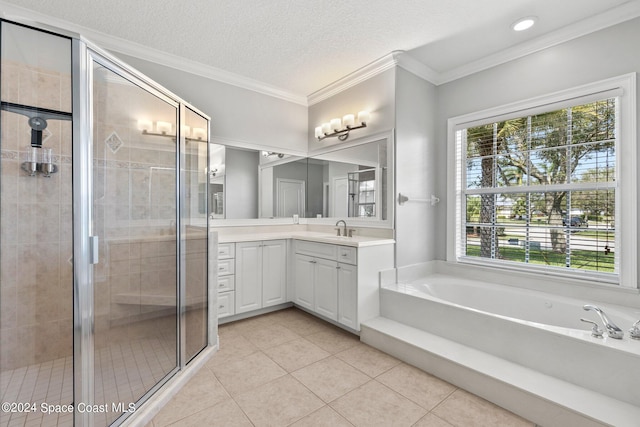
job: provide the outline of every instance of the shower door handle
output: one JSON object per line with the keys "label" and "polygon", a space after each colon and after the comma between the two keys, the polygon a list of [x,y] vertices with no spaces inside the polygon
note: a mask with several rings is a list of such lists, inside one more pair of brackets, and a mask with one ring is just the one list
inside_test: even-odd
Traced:
{"label": "shower door handle", "polygon": [[99,237],[97,236],[89,236],[90,250],[91,254],[90,255],[90,264],[98,264],[99,262]]}

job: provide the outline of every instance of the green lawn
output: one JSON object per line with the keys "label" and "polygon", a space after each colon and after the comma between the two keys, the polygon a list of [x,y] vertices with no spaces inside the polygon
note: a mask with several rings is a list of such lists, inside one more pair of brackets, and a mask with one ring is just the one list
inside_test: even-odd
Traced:
{"label": "green lawn", "polygon": [[[614,272],[614,253],[606,255],[602,252],[583,250],[573,250],[571,253],[571,267],[573,268],[603,272]],[[563,253],[557,253],[546,250],[530,250],[529,263],[563,267],[567,256]],[[524,262],[525,256],[525,248],[518,246],[501,246],[499,250],[501,259]],[[480,257],[480,246],[468,244],[466,255]]]}

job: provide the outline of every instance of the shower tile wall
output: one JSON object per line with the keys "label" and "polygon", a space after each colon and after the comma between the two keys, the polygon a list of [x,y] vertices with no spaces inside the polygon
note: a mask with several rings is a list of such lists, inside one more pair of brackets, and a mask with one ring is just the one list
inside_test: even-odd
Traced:
{"label": "shower tile wall", "polygon": [[[1,110],[1,221],[0,244],[1,255],[0,336],[0,366],[3,371],[72,355],[72,179],[71,156],[72,146],[70,121],[50,120],[43,136],[43,146],[54,150],[54,163],[58,165],[60,171],[47,179],[41,175],[30,177],[19,168],[25,159],[31,136],[27,117]],[[2,60],[2,100],[10,102],[62,111],[71,112],[71,76],[10,61]]]}
{"label": "shower tile wall", "polygon": [[[0,242],[0,393],[3,402],[30,402],[67,403],[72,402],[73,298],[72,230],[72,121],[50,120],[43,134],[43,146],[53,150],[53,160],[60,170],[48,179],[41,175],[29,176],[20,169],[31,140],[31,130],[26,116],[2,110],[0,114],[1,139],[0,214],[1,221]],[[1,86],[2,101],[67,112],[71,112],[71,75],[3,59]],[[0,424],[21,425],[28,422],[37,422],[33,414],[19,413],[13,414],[1,413]],[[71,422],[71,416],[61,417],[57,415],[48,416],[48,422],[60,425]]]}

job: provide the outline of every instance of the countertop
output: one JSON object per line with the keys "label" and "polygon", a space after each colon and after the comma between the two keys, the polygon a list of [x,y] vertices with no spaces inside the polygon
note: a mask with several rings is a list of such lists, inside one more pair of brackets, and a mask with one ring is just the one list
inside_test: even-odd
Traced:
{"label": "countertop", "polygon": [[284,239],[293,239],[333,244],[356,247],[364,247],[391,244],[395,243],[394,239],[376,237],[364,236],[343,237],[321,232],[301,231],[283,231],[281,232],[249,233],[227,234],[219,234],[218,239],[219,243],[241,242],[271,240]]}

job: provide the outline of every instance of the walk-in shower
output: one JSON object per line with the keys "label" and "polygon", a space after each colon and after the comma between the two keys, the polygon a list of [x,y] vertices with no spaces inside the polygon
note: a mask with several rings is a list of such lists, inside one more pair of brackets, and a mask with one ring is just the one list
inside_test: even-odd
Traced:
{"label": "walk-in shower", "polygon": [[0,47],[1,148],[0,249],[0,401],[10,403],[0,413],[0,425],[108,425],[121,423],[209,345],[207,194],[208,135],[209,119],[168,91],[80,37],[2,20]]}

